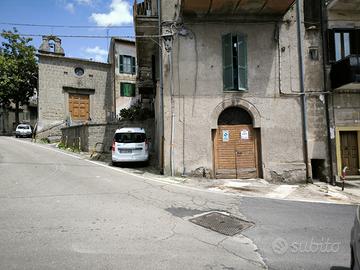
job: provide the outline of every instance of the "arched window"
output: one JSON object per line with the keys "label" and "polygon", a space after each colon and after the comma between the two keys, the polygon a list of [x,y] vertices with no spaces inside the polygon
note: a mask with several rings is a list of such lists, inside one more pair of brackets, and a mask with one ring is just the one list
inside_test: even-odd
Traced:
{"label": "arched window", "polygon": [[50,52],[51,52],[55,53],[56,51],[55,52],[56,45],[55,41],[52,39],[50,39],[48,43],[49,44]]}
{"label": "arched window", "polygon": [[220,115],[218,119],[218,125],[251,125],[253,122],[252,116],[244,109],[239,107],[230,107],[226,109],[220,114]]}

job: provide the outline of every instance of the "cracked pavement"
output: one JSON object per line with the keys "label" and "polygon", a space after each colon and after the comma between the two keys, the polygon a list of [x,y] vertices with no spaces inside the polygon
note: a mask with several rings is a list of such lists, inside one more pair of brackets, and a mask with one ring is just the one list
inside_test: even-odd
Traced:
{"label": "cracked pavement", "polygon": [[2,252],[0,254],[0,269],[266,269],[264,262],[252,240],[241,234],[229,237],[193,224],[187,220],[197,214],[214,210],[227,212],[237,217],[247,219],[240,211],[239,197],[233,195],[210,192],[147,179],[141,176],[132,175],[115,168],[102,166],[96,163],[43,146],[8,137],[0,137],[0,240]]}

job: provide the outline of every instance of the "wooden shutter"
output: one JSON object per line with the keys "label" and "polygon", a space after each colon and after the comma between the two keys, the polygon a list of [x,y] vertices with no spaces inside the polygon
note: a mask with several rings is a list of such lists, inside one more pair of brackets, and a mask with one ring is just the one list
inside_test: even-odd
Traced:
{"label": "wooden shutter", "polygon": [[223,60],[223,78],[224,90],[234,90],[234,78],[233,71],[234,73],[233,61],[233,57],[232,38],[232,34],[222,35]]}
{"label": "wooden shutter", "polygon": [[320,25],[322,3],[322,1],[316,0],[315,0],[304,0],[304,19],[305,27],[307,28],[311,26],[315,26]]}
{"label": "wooden shutter", "polygon": [[135,95],[135,84],[127,83],[121,83],[121,96],[130,97],[134,97]]}
{"label": "wooden shutter", "polygon": [[246,90],[248,87],[247,83],[248,83],[247,75],[248,71],[247,64],[247,43],[246,36],[241,34],[237,36],[238,56],[237,55],[238,63],[238,86],[239,90]]}
{"label": "wooden shutter", "polygon": [[119,57],[119,72],[122,73],[124,72],[124,57],[125,56],[121,55]]}
{"label": "wooden shutter", "polygon": [[135,57],[131,57],[132,67],[132,74],[136,74],[136,61]]}
{"label": "wooden shutter", "polygon": [[124,83],[120,83],[120,96],[124,96]]}
{"label": "wooden shutter", "polygon": [[348,33],[349,31],[350,47],[350,54],[358,54],[357,43],[357,31],[355,30],[349,30]]}
{"label": "wooden shutter", "polygon": [[328,29],[327,32],[328,39],[327,39],[328,57],[328,61],[331,62],[335,61],[335,31],[332,29]]}

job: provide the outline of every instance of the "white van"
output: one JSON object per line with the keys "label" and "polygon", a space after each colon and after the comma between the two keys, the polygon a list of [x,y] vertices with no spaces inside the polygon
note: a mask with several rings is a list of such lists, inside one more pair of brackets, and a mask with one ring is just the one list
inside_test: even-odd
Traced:
{"label": "white van", "polygon": [[112,145],[112,164],[114,165],[119,162],[147,162],[149,158],[149,143],[146,136],[145,130],[142,128],[122,128],[116,130],[113,140]]}

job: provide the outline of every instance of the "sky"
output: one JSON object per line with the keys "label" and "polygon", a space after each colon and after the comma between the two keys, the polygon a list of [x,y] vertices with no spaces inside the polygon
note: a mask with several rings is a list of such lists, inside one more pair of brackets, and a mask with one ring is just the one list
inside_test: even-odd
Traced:
{"label": "sky", "polygon": [[[0,0],[0,30],[12,30],[15,26],[20,34],[38,35],[56,35],[60,37],[62,41],[62,46],[65,52],[65,56],[72,57],[90,59],[95,61],[106,62],[107,60],[108,48],[110,39],[105,36],[114,36],[123,37],[134,36],[132,9],[133,0]],[[32,37],[31,45],[38,49],[42,40],[41,36]],[[80,37],[61,37],[64,36],[93,36],[92,38]],[[89,26],[85,28],[79,28],[76,26]],[[94,36],[99,36],[102,38],[94,38]],[[14,25],[17,24],[26,24],[26,26],[22,25]],[[31,27],[27,24],[36,25]]]}

